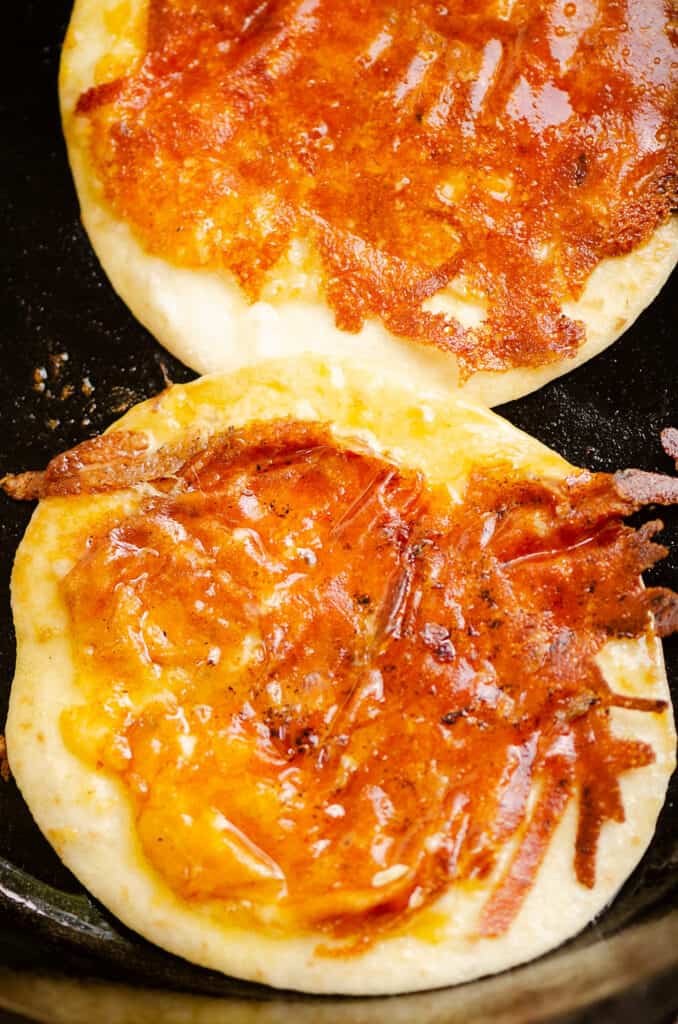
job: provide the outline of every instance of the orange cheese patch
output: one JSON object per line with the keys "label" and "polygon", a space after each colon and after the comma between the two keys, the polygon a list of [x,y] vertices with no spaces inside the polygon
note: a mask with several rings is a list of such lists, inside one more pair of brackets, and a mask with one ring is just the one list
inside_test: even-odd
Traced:
{"label": "orange cheese patch", "polygon": [[[129,74],[94,87],[81,96],[77,109],[92,122],[91,155],[111,206],[134,230],[148,250],[184,267],[226,268],[252,300],[260,298],[273,269],[285,271],[291,240],[302,240],[305,263],[344,331],[357,331],[367,318],[379,318],[391,332],[455,353],[464,376],[477,370],[542,365],[577,353],[584,329],[561,313],[561,302],[579,296],[589,275],[603,258],[631,251],[663,222],[677,202],[675,32],[665,0],[613,3],[603,0],[434,3],[374,0],[235,0],[149,0],[144,54]],[[468,327],[426,303],[449,285],[488,312],[480,326]]]}
{"label": "orange cheese patch", "polygon": [[405,922],[453,885],[490,887],[480,927],[487,936],[505,932],[522,904],[567,805],[577,797],[579,821],[573,860],[579,882],[595,885],[597,835],[604,821],[624,821],[618,776],[655,758],[647,744],[613,737],[608,718],[612,705],[661,713],[664,703],[613,695],[594,659],[610,637],[644,635],[653,591],[642,589],[638,573],[664,552],[650,540],[652,528],[635,532],[620,521],[629,508],[609,477],[580,474],[568,481],[518,480],[509,474],[475,472],[463,504],[453,504],[446,491],[360,447],[340,445],[324,427],[278,422],[224,435],[188,461],[172,484],[166,481],[133,515],[108,522],[83,542],[83,554],[62,583],[80,686],[88,702],[63,713],[62,730],[71,751],[124,781],[145,858],[181,899],[198,902],[217,900],[261,920],[272,903],[282,928],[319,930],[344,940],[344,953]]}

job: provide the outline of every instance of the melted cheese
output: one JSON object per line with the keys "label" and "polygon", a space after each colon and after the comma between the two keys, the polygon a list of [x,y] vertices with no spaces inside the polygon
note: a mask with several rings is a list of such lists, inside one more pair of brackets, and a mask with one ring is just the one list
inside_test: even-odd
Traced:
{"label": "melted cheese", "polygon": [[[188,266],[145,241],[111,205],[90,154],[90,122],[74,113],[79,96],[94,84],[111,81],[111,61],[117,71],[125,69],[140,55],[146,2],[138,0],[122,7],[112,0],[99,4],[78,0],[65,47],[61,75],[61,97],[65,131],[87,231],[114,286],[135,313],[167,348],[201,373],[228,370],[262,359],[311,352],[373,360],[381,367],[397,357],[424,387],[442,380],[491,405],[514,398],[580,364],[611,343],[653,298],[674,266],[678,252],[678,220],[672,219],[639,236],[631,253],[600,261],[562,301],[564,315],[583,324],[586,332],[574,344],[554,341],[562,323],[554,313],[551,343],[556,346],[545,365],[538,365],[544,353],[518,358],[514,367],[495,354],[486,365],[503,365],[501,373],[485,369],[464,380],[452,345],[448,351],[408,340],[406,331],[392,329],[395,321],[365,309],[348,331],[338,328],[332,311],[320,295],[317,275],[304,238],[295,240],[282,260],[272,268],[263,288],[246,298],[232,273],[216,268],[214,259],[207,258],[202,267]],[[460,274],[453,283],[425,301],[423,309],[455,318],[464,327],[474,328],[499,312]],[[455,179],[447,182],[442,200],[458,201],[459,182]],[[489,193],[498,195],[507,183],[497,180],[489,183]],[[605,251],[625,251],[629,246],[621,243]],[[505,323],[496,336],[511,334]],[[515,326],[513,312],[507,319]]]}
{"label": "melted cheese", "polygon": [[[83,555],[83,537],[98,535],[111,518],[132,514],[153,491],[146,484],[122,492],[46,499],[35,513],[17,557],[13,581],[13,602],[18,642],[18,660],[7,733],[11,767],[38,823],[66,863],[90,890],[127,924],[174,953],[234,975],[307,991],[369,993],[413,990],[452,983],[495,971],[536,956],[576,932],[607,903],[634,867],[650,839],[674,762],[675,735],[670,715],[613,708],[611,718],[614,734],[650,744],[656,758],[619,778],[626,822],[602,825],[595,885],[589,889],[576,880],[572,856],[577,826],[576,801],[568,807],[550,843],[534,885],[505,933],[481,935],[481,917],[490,881],[449,888],[420,919],[404,920],[402,927],[348,958],[322,956],[317,949],[324,935],[245,925],[217,899],[198,900],[182,897],[149,862],[138,836],[134,807],[124,784],[112,773],[88,763],[66,745],[60,722],[87,699],[80,683],[63,580]],[[378,384],[354,367],[306,361],[272,364],[226,377],[214,377],[171,389],[128,413],[117,426],[148,433],[154,445],[176,442],[197,429],[211,433],[286,417],[331,423],[337,438],[358,438],[373,451],[424,473],[431,486],[445,487],[453,503],[464,501],[473,468],[509,467],[516,479],[535,474],[563,480],[573,471],[562,459],[487,411],[441,390],[422,396],[409,380],[392,376]],[[659,643],[650,633],[634,641],[614,641],[601,652],[600,664],[611,689],[635,697],[668,699]],[[397,884],[396,864],[389,864],[375,886]]]}

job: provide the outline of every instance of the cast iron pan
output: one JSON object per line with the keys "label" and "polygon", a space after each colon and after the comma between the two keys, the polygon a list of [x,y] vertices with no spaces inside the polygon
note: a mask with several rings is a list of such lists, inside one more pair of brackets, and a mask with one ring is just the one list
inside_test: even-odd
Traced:
{"label": "cast iron pan", "polygon": [[[56,83],[59,50],[69,15],[70,0],[23,0],[3,22],[7,43],[0,102],[5,135],[0,192],[0,215],[4,220],[6,283],[0,311],[0,473],[44,466],[50,456],[102,430],[131,405],[160,391],[166,380],[187,381],[194,374],[165,353],[129,314],[107,283],[82,230],[59,125]],[[54,970],[186,992],[267,999],[274,995],[265,989],[224,978],[171,957],[131,934],[90,898],[41,837],[13,782],[0,783],[0,963],[23,970]],[[678,420],[675,279],[625,336],[604,355],[535,394],[499,410],[509,419],[579,465],[602,471],[630,466],[667,471],[672,467],[659,446],[659,429]],[[661,971],[625,992],[624,978],[616,978],[617,997],[593,1008],[580,1007],[568,1020],[667,1022],[678,1008],[678,987],[666,979],[666,934],[678,944],[678,883],[677,785],[674,781],[650,851],[611,907],[573,943],[540,962],[546,966],[586,946],[593,955],[620,934],[648,921],[646,946],[663,926]],[[4,721],[15,655],[8,588],[12,559],[32,510],[2,497],[0,504],[0,722]],[[673,546],[673,554],[650,574],[653,582],[678,588],[678,514],[664,510],[665,541]],[[670,681],[678,699],[678,637],[665,645]],[[538,969],[531,982],[539,990]],[[517,990],[522,971],[514,971]],[[538,1019],[549,1018],[548,1005]]]}

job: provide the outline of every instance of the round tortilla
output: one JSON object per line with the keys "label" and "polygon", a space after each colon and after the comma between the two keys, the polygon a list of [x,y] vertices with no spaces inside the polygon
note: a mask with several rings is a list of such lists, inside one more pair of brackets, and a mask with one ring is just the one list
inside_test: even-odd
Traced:
{"label": "round tortilla", "polygon": [[[338,329],[333,314],[302,267],[291,265],[294,276],[295,293],[308,297],[275,299],[276,281],[267,290],[268,300],[249,303],[233,278],[225,271],[183,268],[146,252],[126,222],[119,219],[107,204],[89,153],[89,121],[74,113],[78,98],[84,91],[125,71],[139,54],[148,0],[76,0],[63,52],[60,79],[60,96],[64,131],[85,227],[102,265],[117,292],[142,324],[173,354],[199,373],[230,371],[265,359],[291,356],[309,351],[329,357],[367,359],[382,367],[397,359],[422,388],[441,382],[490,407],[520,397],[591,359],[618,338],[656,296],[678,260],[678,216],[658,227],[648,240],[626,255],[606,259],[595,268],[578,300],[563,303],[563,313],[585,325],[586,339],[575,356],[536,367],[517,367],[499,372],[481,371],[461,381],[455,357],[438,349],[390,334],[380,320],[368,320],[355,335]],[[467,327],[479,322],[478,302],[447,291],[432,300]],[[285,289],[286,279],[281,275],[279,284]]]}
{"label": "round tortilla", "polygon": [[[574,799],[554,834],[534,884],[508,931],[496,937],[478,937],[477,922],[494,877],[473,888],[451,888],[431,907],[436,927],[422,928],[415,918],[360,953],[327,958],[315,950],[323,935],[284,935],[237,927],[214,903],[182,902],[149,865],[142,854],[126,789],[119,780],[91,767],[67,750],[60,727],[61,712],[83,700],[77,684],[67,611],[59,583],[82,551],[83,537],[108,511],[134,509],[144,497],[144,484],[120,492],[47,498],[38,506],[17,554],[11,591],[19,652],[6,734],[11,768],[36,822],[65,863],[96,897],[127,925],[155,943],[191,961],[242,978],[314,993],[386,994],[440,987],[496,972],[543,954],[583,928],[611,899],[639,861],[651,839],[674,764],[675,732],[670,710],[660,714],[613,708],[611,713],[614,732],[652,745],[655,762],[622,774],[620,782],[626,821],[604,824],[598,849],[596,885],[591,890],[578,883],[572,866],[577,807]],[[534,473],[562,479],[574,470],[563,459],[485,409],[442,389],[423,394],[403,371],[377,384],[360,368],[308,359],[268,364],[171,388],[128,412],[115,427],[148,433],[154,446],[174,442],[199,429],[207,433],[283,417],[330,422],[337,436],[354,437],[403,464],[420,468],[433,484],[445,482],[453,495],[462,495],[473,467],[512,463],[517,477]],[[617,693],[670,700],[659,642],[650,629],[641,638],[610,641],[599,654],[599,664],[610,686]]]}

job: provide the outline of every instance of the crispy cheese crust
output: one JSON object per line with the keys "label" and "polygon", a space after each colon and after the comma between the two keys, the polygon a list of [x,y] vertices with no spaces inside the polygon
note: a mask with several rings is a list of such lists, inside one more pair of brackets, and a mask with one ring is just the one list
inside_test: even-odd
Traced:
{"label": "crispy cheese crust", "polygon": [[[633,585],[634,612],[629,601],[617,605],[602,597],[614,593],[615,563],[636,579],[639,569],[658,554],[647,535],[639,536],[639,546],[627,548],[624,534],[607,517],[603,527],[595,515],[603,481],[575,471],[561,459],[479,406],[456,400],[447,392],[430,393],[424,401],[410,382],[394,380],[367,386],[361,370],[311,361],[258,367],[257,370],[178,386],[129,412],[108,436],[112,451],[118,434],[123,439],[125,473],[129,474],[129,453],[133,450],[139,463],[159,452],[159,463],[169,474],[153,484],[138,482],[124,490],[101,490],[97,495],[73,489],[73,460],[65,467],[69,493],[44,499],[34,517],[17,557],[12,590],[19,651],[7,737],[13,771],[38,823],[67,864],[99,898],[130,926],[162,946],[189,959],[252,980],[317,992],[383,993],[439,986],[487,974],[533,957],[571,936],[608,902],[638,861],[653,832],[674,761],[675,735],[669,708],[669,696],[655,633],[646,621],[653,593]],[[331,473],[332,460],[346,456],[332,454],[333,447],[354,453],[351,473],[370,474],[373,463],[378,475],[391,465],[402,477],[402,484],[391,473],[386,493],[370,488],[387,519],[373,528],[386,531],[369,557],[370,566],[393,557],[408,569],[407,550],[420,551],[422,579],[432,579],[444,562],[444,530],[408,539],[406,527],[414,515],[409,498],[411,483],[421,478],[448,510],[446,529],[481,499],[482,488],[478,489],[478,472],[487,481],[504,480],[500,491],[506,498],[515,487],[521,501],[510,503],[490,531],[487,516],[481,524],[476,514],[461,528],[453,549],[462,558],[464,545],[474,544],[474,521],[480,530],[478,556],[489,575],[484,589],[463,611],[472,632],[456,634],[432,615],[437,593],[434,585],[418,606],[428,620],[408,633],[416,588],[410,579],[410,598],[395,578],[387,591],[391,613],[371,619],[370,604],[384,596],[371,593],[372,583],[382,585],[365,570],[365,585],[348,609],[339,591],[326,592],[326,616],[347,616],[368,643],[373,627],[382,630],[378,657],[386,658],[390,644],[423,659],[420,675],[437,673],[440,696],[425,699],[443,702],[426,728],[441,748],[434,760],[441,766],[442,748],[472,740],[483,745],[487,724],[504,720],[500,730],[512,727],[510,705],[520,697],[507,691],[492,710],[491,693],[501,692],[482,679],[473,707],[443,694],[442,678],[472,663],[471,647],[487,637],[487,653],[499,673],[511,660],[512,641],[504,633],[517,625],[502,624],[496,587],[505,588],[510,573],[515,595],[547,593],[535,585],[532,572],[553,574],[544,552],[522,550],[529,535],[531,545],[542,535],[548,508],[561,508],[572,488],[594,489],[577,513],[579,526],[597,539],[558,535],[557,545],[571,541],[572,556],[581,560],[571,579],[599,569],[600,600],[616,623],[606,643],[603,619],[595,628],[602,630],[599,642],[577,632],[582,645],[571,679],[577,693],[548,696],[546,715],[563,734],[581,734],[578,750],[586,748],[586,737],[592,728],[599,739],[593,748],[603,760],[594,771],[600,792],[582,784],[580,776],[570,775],[565,741],[533,749],[535,766],[545,757],[546,774],[530,797],[523,786],[531,772],[525,758],[516,754],[525,736],[514,744],[514,805],[518,792],[524,793],[524,821],[532,823],[513,833],[505,814],[501,830],[505,838],[494,861],[459,833],[459,864],[469,871],[468,880],[439,886],[442,861],[433,844],[422,846],[421,875],[392,872],[387,843],[365,851],[365,868],[370,856],[385,856],[384,876],[369,884],[379,905],[386,893],[397,912],[399,898],[410,908],[388,927],[375,929],[373,916],[355,919],[346,932],[336,908],[330,917],[317,912],[303,922],[280,919],[281,893],[271,899],[270,886],[281,882],[267,850],[270,910],[266,910],[266,897],[254,898],[255,922],[242,920],[227,893],[210,887],[209,861],[203,874],[192,879],[170,870],[182,862],[181,828],[171,827],[169,834],[178,845],[169,862],[161,854],[149,856],[149,841],[162,834],[159,813],[195,814],[183,801],[188,791],[175,790],[175,796],[158,804],[150,817],[140,816],[145,784],[153,790],[155,747],[143,747],[148,722],[127,720],[135,779],[126,776],[125,744],[105,742],[98,751],[101,730],[78,731],[78,721],[92,721],[104,706],[112,713],[114,693],[109,699],[92,699],[102,679],[91,657],[106,657],[106,645],[82,641],[91,630],[105,628],[109,638],[133,636],[123,625],[126,609],[139,599],[149,601],[145,646],[161,667],[146,677],[130,672],[130,661],[122,675],[134,681],[125,687],[133,703],[140,695],[135,689],[139,681],[147,701],[160,699],[157,686],[165,693],[168,685],[179,685],[182,653],[177,663],[156,645],[172,641],[165,598],[158,605],[153,590],[133,591],[143,577],[154,579],[153,558],[145,570],[136,559],[161,550],[160,536],[143,542],[139,531],[160,529],[179,537],[179,514],[186,530],[209,499],[211,487],[227,486],[226,465],[195,454],[178,474],[166,454],[196,432],[216,438],[230,427],[229,444],[235,444],[244,459],[232,470],[243,485],[237,516],[255,516],[258,489],[272,479],[259,469],[259,481],[246,486],[249,430],[252,423],[266,425],[267,437],[275,437],[276,423],[287,423],[285,480],[294,481],[298,459],[289,447],[299,422],[306,424],[306,439],[298,450],[304,459],[320,459],[311,477],[320,482],[324,472]],[[316,723],[310,719],[295,733],[290,711],[268,718],[266,742],[273,745],[267,756],[293,760],[287,766],[310,772],[308,800],[312,800]],[[262,547],[251,538],[254,521],[232,523],[233,543],[250,544],[248,557],[259,561],[259,572],[274,573],[276,559],[293,557],[287,544],[278,549],[276,537],[289,526],[293,529],[295,500],[301,503],[304,491],[297,483],[281,507],[267,513],[273,524]],[[278,814],[268,836],[263,789],[254,801],[240,801],[240,811],[220,803],[221,815],[238,831],[228,832],[230,852],[247,833],[242,816],[249,808],[259,823],[255,847],[264,851],[267,843],[276,856],[293,856],[294,844],[277,846]],[[353,808],[349,791],[328,803],[334,810],[324,816],[329,839],[345,837],[352,821],[359,821],[360,801]],[[107,567],[118,559],[126,581],[124,607],[121,604],[112,620],[107,610]],[[378,747],[380,689],[373,683],[352,708],[358,716],[365,715]],[[112,644],[106,687],[128,655],[144,647]],[[370,494],[343,521],[347,545],[364,535],[356,531]],[[310,716],[322,714],[328,694],[314,682],[315,690],[304,690]],[[532,617],[531,657],[538,657],[537,605],[520,613]],[[216,639],[196,677],[211,685],[206,674],[214,670]],[[233,789],[233,800],[245,793],[250,769],[232,767],[240,783]],[[234,623],[251,606],[251,596],[237,602],[225,618]],[[200,758],[205,749],[200,738],[182,745],[183,756]],[[547,659],[567,660],[563,637],[556,645],[546,644]],[[197,652],[203,628],[187,623],[190,650]],[[186,569],[171,572],[173,589],[191,585]],[[293,886],[313,885],[314,872],[297,870]],[[633,499],[621,496],[614,485],[615,501],[620,512],[633,506]],[[76,456],[85,474],[97,463],[86,452]],[[384,815],[382,841],[395,826],[386,822],[388,801],[377,802]],[[91,571],[91,600],[85,583],[89,558],[100,567]],[[176,715],[156,733],[168,742]],[[295,570],[292,588],[311,585]],[[370,815],[359,830],[362,839],[370,838]],[[604,544],[599,553],[587,563],[591,543]],[[244,746],[251,715],[240,719]],[[339,501],[337,486],[328,487],[327,501]],[[256,870],[254,848],[248,845],[249,870]],[[503,639],[493,655],[489,654],[493,634]],[[215,508],[227,515],[228,501],[221,496]],[[339,941],[339,955],[327,956],[327,946]],[[577,689],[586,667],[585,701]],[[322,644],[314,658],[335,655]],[[326,454],[313,456],[315,435]],[[489,834],[497,838],[497,820],[492,814]],[[350,813],[343,816],[335,812],[344,799]],[[105,553],[110,542],[119,552],[113,560]],[[249,696],[256,717],[256,685]],[[266,587],[265,575],[248,585]],[[238,886],[251,884],[243,875],[241,864]],[[292,819],[305,810],[288,806]],[[491,559],[497,559],[497,579],[492,576]],[[432,772],[424,777],[426,787],[436,780]],[[585,622],[597,622],[596,616],[585,611]],[[521,885],[532,869],[532,885]],[[355,946],[356,934],[370,939]],[[412,758],[426,756],[425,744]],[[443,806],[424,794],[431,807]],[[277,698],[275,688],[267,696],[269,703]],[[135,445],[130,444],[130,436],[144,437]],[[388,771],[381,780],[390,791]],[[382,687],[381,699],[389,692],[387,681]],[[399,799],[391,792],[387,796],[395,806]],[[300,904],[313,910],[313,899]],[[578,615],[576,602],[567,614]],[[232,713],[224,706],[216,716]],[[394,514],[406,518],[397,526]],[[180,545],[172,557],[183,557]],[[249,686],[248,678],[233,686]],[[463,814],[451,830],[456,834]],[[276,865],[285,875],[286,863]]]}
{"label": "crispy cheese crust", "polygon": [[472,14],[433,4],[332,4],[232,5],[224,19],[221,5],[154,4],[78,1],[64,51],[61,86],[64,126],[86,226],[116,289],[160,341],[201,373],[230,368],[258,358],[308,350],[371,356],[383,363],[398,353],[423,380],[449,379],[490,405],[521,395],[589,358],[615,339],[655,295],[677,259],[678,225],[669,215],[675,199],[675,92],[672,82],[672,44],[663,0],[649,0],[623,24],[611,8],[588,1],[566,18],[555,3],[530,14],[520,3],[503,12],[488,3]]}

